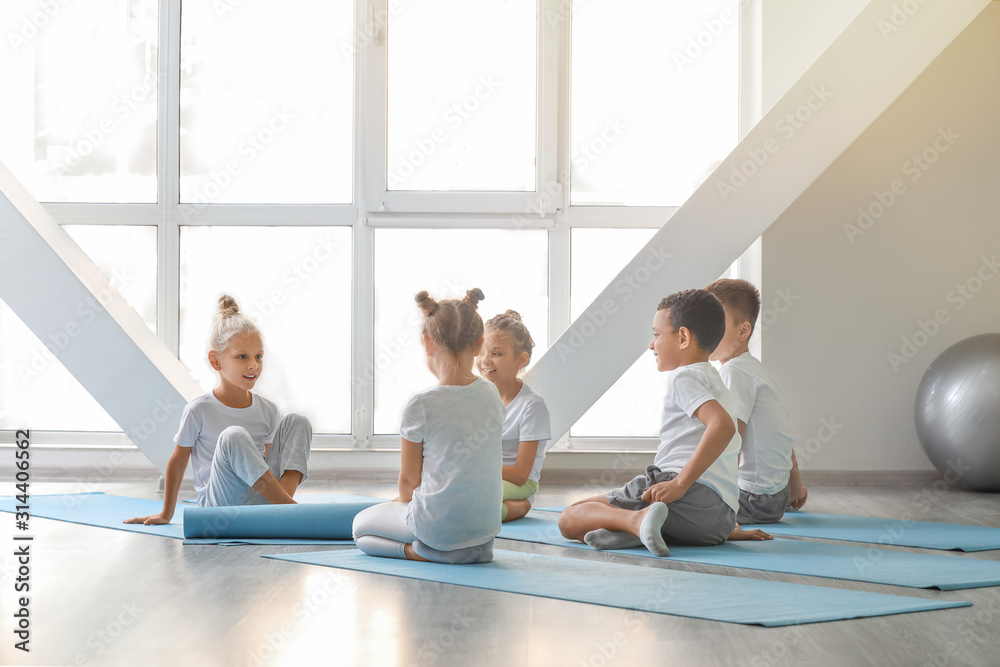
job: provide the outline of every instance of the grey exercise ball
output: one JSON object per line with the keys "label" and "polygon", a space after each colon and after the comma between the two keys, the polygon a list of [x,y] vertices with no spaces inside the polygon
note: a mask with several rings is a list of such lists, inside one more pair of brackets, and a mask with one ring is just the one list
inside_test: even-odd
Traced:
{"label": "grey exercise ball", "polygon": [[1000,334],[994,333],[970,337],[948,348],[937,357],[926,371],[918,387],[915,405],[916,430],[922,447],[932,463],[951,480],[957,475],[960,483],[975,490],[995,492],[1000,491]]}

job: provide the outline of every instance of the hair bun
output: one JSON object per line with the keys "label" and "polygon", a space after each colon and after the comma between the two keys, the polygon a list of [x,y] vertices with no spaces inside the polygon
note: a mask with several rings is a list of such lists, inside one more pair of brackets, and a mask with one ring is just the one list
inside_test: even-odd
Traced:
{"label": "hair bun", "polygon": [[239,311],[239,307],[234,297],[228,294],[222,294],[219,298],[218,302],[219,314],[221,316],[226,316],[240,312]]}
{"label": "hair bun", "polygon": [[436,309],[438,304],[434,298],[430,297],[427,291],[423,290],[415,295],[415,300],[419,308],[424,316],[430,316]]}
{"label": "hair bun", "polygon": [[465,301],[474,308],[476,308],[479,302],[485,299],[484,293],[478,288],[473,288],[466,293]]}
{"label": "hair bun", "polygon": [[504,314],[505,317],[521,322],[522,318],[518,312],[509,308]]}

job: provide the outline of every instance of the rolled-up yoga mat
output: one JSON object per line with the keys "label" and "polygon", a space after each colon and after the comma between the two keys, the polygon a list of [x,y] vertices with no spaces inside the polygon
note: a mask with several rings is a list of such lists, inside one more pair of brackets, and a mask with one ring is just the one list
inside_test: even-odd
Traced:
{"label": "rolled-up yoga mat", "polygon": [[183,519],[184,538],[258,538],[352,539],[352,526],[355,516],[361,511],[379,503],[378,501],[336,503],[264,505],[215,507],[185,507]]}

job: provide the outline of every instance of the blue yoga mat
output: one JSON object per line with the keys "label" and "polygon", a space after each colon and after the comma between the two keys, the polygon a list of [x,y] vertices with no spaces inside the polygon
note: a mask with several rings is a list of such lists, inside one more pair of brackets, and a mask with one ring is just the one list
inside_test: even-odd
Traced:
{"label": "blue yoga mat", "polygon": [[514,593],[716,621],[769,626],[780,626],[967,606],[968,602],[951,602],[681,571],[495,549],[493,562],[474,565],[448,565],[372,557],[354,549],[293,554],[265,555],[266,558]]}
{"label": "blue yoga mat", "polygon": [[352,541],[352,525],[357,513],[377,503],[367,502],[351,502],[345,503],[270,505],[212,507],[190,507],[185,509],[183,521],[184,537],[188,539],[248,538],[257,539],[314,539],[324,540],[335,539]]}
{"label": "blue yoga mat", "polygon": [[[787,512],[779,523],[748,526],[761,529],[770,534],[877,544],[884,545],[970,552],[1000,549],[1000,528],[897,519],[801,512]],[[537,511],[553,513],[561,512],[565,507],[532,508]]]}
{"label": "blue yoga mat", "polygon": [[1000,549],[1000,528],[907,520],[799,512],[785,514],[780,523],[754,526],[772,534],[923,548],[970,552]]}
{"label": "blue yoga mat", "polygon": [[[299,505],[277,506],[257,506],[234,508],[201,508],[178,503],[172,522],[168,525],[150,526],[121,523],[124,519],[155,514],[162,510],[162,501],[97,493],[50,495],[33,495],[30,499],[30,514],[32,518],[45,518],[124,531],[181,539],[185,537],[184,523],[188,513],[201,510],[228,509],[244,511],[259,508],[284,507],[304,510],[304,514],[312,517],[306,535],[294,535],[297,523],[288,523],[285,515],[281,515],[282,528],[288,529],[283,535],[273,528],[266,529],[267,535],[237,535],[231,528],[245,525],[232,517],[228,519],[229,529],[207,533],[208,536],[185,540],[185,544],[265,544],[269,545],[286,544],[306,545],[317,544],[352,544],[349,521],[345,537],[317,539],[316,535],[314,507],[322,507],[343,524],[347,512],[353,510],[355,515],[361,509],[385,501],[375,498],[334,494],[301,494]],[[0,497],[0,511],[15,512],[18,502],[13,497]],[[341,525],[338,535],[344,535]],[[264,532],[258,527],[253,532]],[[216,515],[209,520],[218,519]]]}
{"label": "blue yoga mat", "polygon": [[[936,588],[942,590],[956,590],[1000,585],[1000,562],[941,555],[925,554],[783,539],[752,541],[729,542],[713,547],[670,546],[670,560],[723,566],[918,588]],[[592,550],[590,546],[564,538],[558,530],[556,514],[545,514],[535,517],[530,516],[503,524],[499,538]],[[647,549],[641,548],[615,550],[611,553],[656,558]]]}

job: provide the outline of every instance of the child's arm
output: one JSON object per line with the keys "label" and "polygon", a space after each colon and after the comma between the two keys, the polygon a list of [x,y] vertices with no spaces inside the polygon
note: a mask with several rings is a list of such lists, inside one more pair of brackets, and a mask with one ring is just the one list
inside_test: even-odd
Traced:
{"label": "child's arm", "polygon": [[511,483],[517,486],[522,486],[527,482],[537,454],[538,440],[534,441],[521,441],[519,445],[517,457],[514,465],[506,465],[502,466],[502,479]]}
{"label": "child's arm", "polygon": [[174,513],[180,486],[190,458],[192,448],[175,445],[175,448],[168,461],[165,473],[164,504],[161,513],[144,517],[138,517],[126,520],[122,523],[131,524],[156,525],[169,524]]}
{"label": "child's arm", "polygon": [[401,463],[398,484],[399,495],[396,500],[402,502],[411,502],[413,490],[420,484],[422,470],[422,443],[417,443],[401,438]]}
{"label": "child's arm", "polygon": [[792,462],[792,467],[789,476],[789,481],[788,485],[789,491],[789,506],[797,510],[803,507],[807,499],[807,488],[802,484],[801,477],[794,451],[791,456]]}
{"label": "child's arm", "polygon": [[693,415],[705,424],[706,430],[694,453],[677,476],[672,480],[654,484],[643,493],[642,500],[650,503],[655,502],[669,503],[681,498],[686,492],[718,458],[726,450],[737,430],[730,415],[717,400],[710,400],[702,404]]}
{"label": "child's arm", "polygon": [[[742,441],[745,436],[746,424],[744,421],[737,419],[737,430],[739,434]],[[738,454],[737,462],[738,466],[741,462],[742,456],[742,442],[741,443],[741,448]]]}

